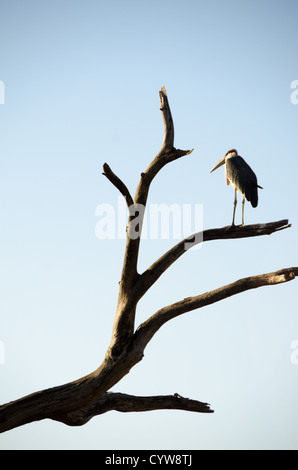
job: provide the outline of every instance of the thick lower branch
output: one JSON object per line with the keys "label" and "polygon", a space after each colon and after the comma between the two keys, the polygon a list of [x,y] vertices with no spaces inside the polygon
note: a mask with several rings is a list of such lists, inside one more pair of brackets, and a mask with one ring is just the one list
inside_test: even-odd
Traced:
{"label": "thick lower branch", "polygon": [[79,426],[84,424],[97,415],[99,415],[113,410],[121,412],[142,412],[165,409],[171,409],[198,412],[201,413],[213,413],[208,403],[204,403],[196,400],[185,398],[176,393],[174,395],[162,396],[137,396],[120,393],[105,393],[105,394],[86,407],[59,417],[57,420],[72,426]]}
{"label": "thick lower branch", "polygon": [[147,411],[151,409],[163,409],[167,408],[182,409],[192,411],[211,412],[204,408],[209,405],[185,399],[176,400],[178,396],[163,398],[142,397],[142,399],[129,396],[121,402],[121,396],[107,394],[106,392],[126,375],[132,367],[142,359],[144,350],[150,340],[163,324],[179,315],[214,303],[247,290],[267,285],[273,285],[293,280],[298,274],[298,267],[284,269],[271,273],[245,278],[223,287],[194,297],[190,297],[163,308],[151,317],[138,328],[123,354],[115,361],[107,356],[99,369],[89,375],[71,383],[35,393],[10,403],[0,406],[0,433],[24,424],[48,418],[74,425],[82,424],[87,421],[93,416],[114,409],[120,411]]}
{"label": "thick lower branch", "polygon": [[77,410],[83,408],[93,402],[122,379],[130,370],[137,363],[142,359],[142,352],[135,351],[128,351],[121,356],[115,361],[109,357],[109,349],[101,366],[96,370],[90,374],[75,381],[59,386],[36,392],[0,406],[0,433],[32,422],[42,420],[47,418],[59,420],[59,416],[64,416]]}

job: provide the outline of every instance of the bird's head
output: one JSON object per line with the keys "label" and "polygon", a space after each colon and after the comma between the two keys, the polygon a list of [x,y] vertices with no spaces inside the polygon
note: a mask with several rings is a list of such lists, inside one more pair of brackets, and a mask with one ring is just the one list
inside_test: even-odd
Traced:
{"label": "bird's head", "polygon": [[225,164],[226,160],[227,159],[233,157],[238,156],[237,150],[235,149],[230,149],[220,160],[214,167],[210,172],[211,173],[215,170],[221,166]]}

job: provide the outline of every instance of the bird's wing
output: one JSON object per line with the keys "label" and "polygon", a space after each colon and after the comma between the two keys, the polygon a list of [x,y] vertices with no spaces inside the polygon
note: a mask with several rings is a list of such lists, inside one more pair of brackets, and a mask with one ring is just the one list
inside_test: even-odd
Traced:
{"label": "bird's wing", "polygon": [[251,168],[240,155],[236,157],[233,157],[226,160],[226,170],[227,176],[240,193],[245,194],[246,199],[251,202],[252,206],[256,207],[258,203],[258,194],[257,190],[258,186],[257,182],[257,178],[255,174]]}

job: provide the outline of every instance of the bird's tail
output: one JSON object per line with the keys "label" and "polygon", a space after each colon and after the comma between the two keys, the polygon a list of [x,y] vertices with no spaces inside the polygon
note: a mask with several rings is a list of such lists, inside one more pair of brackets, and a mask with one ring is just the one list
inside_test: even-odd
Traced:
{"label": "bird's tail", "polygon": [[258,205],[258,188],[263,189],[262,187],[257,184],[252,184],[254,185],[250,185],[245,194],[246,198],[249,202],[251,202],[252,207],[256,208]]}

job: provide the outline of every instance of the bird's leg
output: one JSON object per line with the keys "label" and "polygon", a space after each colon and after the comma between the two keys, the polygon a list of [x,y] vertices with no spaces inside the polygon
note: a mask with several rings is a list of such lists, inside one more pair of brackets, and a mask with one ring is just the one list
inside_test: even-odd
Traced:
{"label": "bird's leg", "polygon": [[242,226],[244,226],[244,210],[245,198],[245,194],[243,194],[242,205]]}
{"label": "bird's leg", "polygon": [[234,207],[233,212],[232,226],[236,225],[235,224],[234,221],[235,223],[235,216],[237,201],[237,190],[235,189]]}

